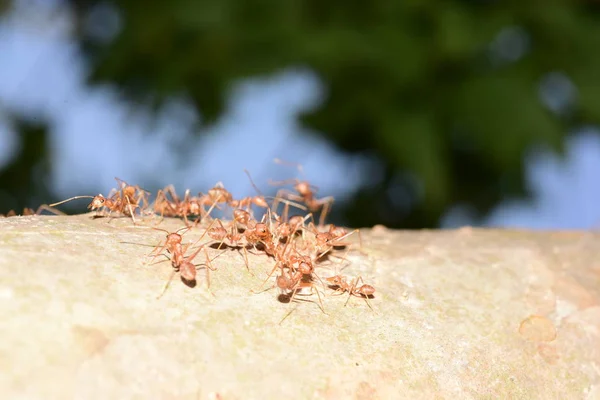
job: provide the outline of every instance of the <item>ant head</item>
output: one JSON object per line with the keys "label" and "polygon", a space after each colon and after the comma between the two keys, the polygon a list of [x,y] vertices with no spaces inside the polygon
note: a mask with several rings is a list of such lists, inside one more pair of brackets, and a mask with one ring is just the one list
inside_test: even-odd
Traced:
{"label": "ant head", "polygon": [[98,195],[94,197],[92,201],[88,206],[89,210],[94,210],[103,207],[105,204],[106,199],[102,194],[98,194]]}
{"label": "ant head", "polygon": [[315,235],[315,238],[318,243],[326,243],[329,239],[330,237],[328,233],[324,233],[320,232]]}
{"label": "ant head", "polygon": [[234,219],[238,222],[242,224],[247,225],[247,224],[250,219],[250,215],[247,211],[239,209],[235,209],[233,213]]}
{"label": "ant head", "polygon": [[252,201],[256,206],[264,208],[269,208],[269,206],[264,197],[260,196],[255,196]]}
{"label": "ant head", "polygon": [[208,190],[208,194],[211,199],[215,202],[222,202],[220,203],[231,201],[232,199],[232,195],[223,187],[219,187],[215,186],[214,188]]}
{"label": "ant head", "polygon": [[289,218],[289,224],[293,226],[297,226],[302,224],[304,220],[304,218],[303,217],[299,215],[296,215]]}
{"label": "ant head", "polygon": [[309,183],[305,181],[300,181],[298,182],[297,182],[295,186],[294,186],[296,190],[300,195],[305,196],[310,194],[313,192]]}
{"label": "ant head", "polygon": [[341,279],[339,275],[334,275],[336,276],[324,278],[326,281],[333,285],[340,286],[341,286]]}
{"label": "ant head", "polygon": [[189,213],[193,215],[200,215],[201,211],[201,207],[198,201],[196,200],[192,200],[194,201],[189,201],[188,205],[189,209]]}
{"label": "ant head", "polygon": [[292,234],[292,230],[289,223],[282,223],[277,227],[277,231],[278,235],[285,237],[287,237],[291,235]]}
{"label": "ant head", "polygon": [[347,233],[345,229],[341,227],[337,226],[331,225],[329,229],[329,231],[332,235],[336,237],[340,237],[346,235]]}
{"label": "ant head", "polygon": [[310,264],[306,262],[303,261],[299,263],[298,267],[298,271],[299,271],[304,275],[310,275],[313,271],[313,266]]}
{"label": "ant head", "polygon": [[166,238],[167,243],[174,244],[180,244],[182,241],[182,237],[180,234],[176,233],[169,233]]}
{"label": "ant head", "polygon": [[268,229],[265,223],[257,223],[255,229],[258,235],[261,236],[268,234]]}

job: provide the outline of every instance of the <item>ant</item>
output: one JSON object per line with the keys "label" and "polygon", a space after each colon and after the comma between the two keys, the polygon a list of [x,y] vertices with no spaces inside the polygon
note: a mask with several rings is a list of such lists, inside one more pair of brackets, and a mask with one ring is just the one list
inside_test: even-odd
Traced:
{"label": "ant", "polygon": [[[373,296],[375,292],[375,288],[371,285],[365,284],[363,280],[360,276],[348,282],[347,277],[340,275],[336,275],[331,277],[325,278],[331,287],[341,294],[345,292],[349,293],[348,297],[344,305],[346,306],[351,296],[362,297],[370,308],[374,311],[368,299]],[[358,286],[360,282],[362,285]]]}
{"label": "ant", "polygon": [[[291,183],[294,183],[294,190],[299,194],[295,194],[286,189],[282,189],[277,192],[276,198],[283,198],[283,194],[287,200],[299,201],[303,202],[312,213],[322,210],[319,220],[319,226],[323,226],[327,214],[332,205],[334,200],[333,196],[329,196],[319,199],[315,197],[318,188],[307,181],[301,181],[297,179],[290,179],[278,182],[272,181],[268,182],[272,185],[283,185]],[[279,164],[285,164],[286,162],[276,158],[274,161]],[[296,164],[299,171],[302,172],[302,167],[300,164]]]}
{"label": "ant", "polygon": [[316,248],[320,252],[318,259],[324,256],[336,247],[342,247],[351,246],[351,242],[342,241],[356,232],[359,234],[359,240],[361,250],[362,248],[362,240],[359,229],[356,229],[348,233],[344,228],[330,225],[329,230],[325,232],[320,232],[313,228],[313,233],[315,233]]}
{"label": "ant", "polygon": [[197,251],[187,258],[182,253],[175,253],[171,261],[172,262],[173,270],[161,294],[156,298],[160,298],[166,291],[175,273],[179,272],[183,281],[189,285],[195,283],[196,279],[196,265],[191,262],[198,255],[201,250],[204,250],[206,261],[204,265],[207,267],[206,270],[207,288],[214,297],[214,293],[210,289],[210,277],[209,270],[215,271],[217,269],[213,267],[205,246],[203,244]]}
{"label": "ant", "polygon": [[248,170],[244,169],[244,171],[248,177],[252,185],[259,194],[260,195],[254,196],[245,197],[239,200],[232,199],[227,203],[234,208],[245,209],[246,211],[250,211],[252,204],[262,208],[268,209],[269,206],[265,198],[261,193],[255,184]]}
{"label": "ant", "polygon": [[230,204],[233,200],[233,195],[227,190],[225,188],[222,182],[217,182],[213,188],[209,189],[206,195],[201,195],[200,199],[201,203],[205,205],[210,204],[220,204],[218,203]]}
{"label": "ant", "polygon": [[[159,189],[157,193],[156,198],[154,202],[153,207],[155,214],[159,214],[161,218],[161,223],[164,216],[173,217],[177,216],[177,210],[180,200],[176,193],[173,185],[169,185],[163,189]],[[171,200],[167,199],[167,194],[171,194]]]}
{"label": "ant", "polygon": [[135,209],[139,207],[141,215],[148,207],[148,203],[147,199],[150,194],[149,192],[142,189],[138,185],[133,186],[119,178],[115,177],[116,180],[120,187],[119,191],[114,190],[120,198],[123,205],[122,213],[128,216],[133,216]]}
{"label": "ant", "polygon": [[147,263],[150,264],[158,256],[166,250],[171,254],[183,254],[187,249],[187,244],[184,250],[182,244],[183,239],[182,234],[178,233],[183,230],[186,231],[190,229],[190,227],[185,227],[180,229],[175,232],[170,232],[166,230],[154,227],[152,229],[167,233],[165,243],[161,247],[160,243],[150,252],[149,256],[154,255],[154,257]]}
{"label": "ant", "polygon": [[304,240],[304,225],[307,219],[312,218],[312,214],[308,213],[307,215],[303,217],[298,215],[291,217],[287,222],[282,218],[276,215],[275,218],[275,231],[279,240],[284,240],[288,241],[292,239],[297,233],[300,229],[302,232],[302,237]]}
{"label": "ant", "polygon": [[248,222],[252,221],[253,216],[252,209],[253,205],[263,208],[269,213],[272,212],[266,199],[274,199],[274,205],[275,209],[279,202],[284,203],[287,211],[290,205],[303,210],[307,208],[300,204],[284,199],[279,199],[276,197],[264,196],[254,182],[248,170],[244,169],[244,171],[253,187],[258,194],[255,196],[250,196],[237,200],[231,200],[228,204],[234,208],[234,219],[242,225],[248,225],[243,222],[245,220]]}
{"label": "ant", "polygon": [[[281,275],[278,275],[276,279],[276,285],[281,290],[289,293],[289,303],[292,303],[296,295],[305,288],[310,288],[312,294],[315,290],[318,297],[320,310],[325,314],[326,314],[319,291],[312,281],[312,276],[308,274],[304,274],[302,270],[298,269],[294,271],[290,271],[289,268],[287,274],[282,267]],[[280,320],[279,325],[290,315],[293,309]]]}
{"label": "ant", "polygon": [[[156,199],[154,203],[154,211],[162,217],[159,223],[163,220],[165,215],[169,217],[182,217],[187,227],[191,226],[188,219],[189,214],[198,216],[194,224],[195,225],[204,217],[208,217],[217,203],[210,200],[211,199],[191,196],[189,188],[185,193],[183,200],[178,197],[173,185],[169,185],[163,189],[158,191]],[[203,207],[211,202],[210,208],[207,212]],[[171,200],[167,199],[167,194],[171,196]],[[220,197],[217,194],[217,199]]]}
{"label": "ant", "polygon": [[149,193],[136,186],[131,186],[118,178],[115,178],[122,188],[120,190],[112,189],[107,198],[101,194],[94,196],[75,196],[48,206],[53,207],[76,199],[87,198],[93,199],[87,207],[91,211],[99,210],[105,208],[109,210],[109,215],[113,212],[118,212],[132,218],[134,225],[136,224],[135,215],[135,209],[138,208],[142,211],[142,206],[140,206],[140,200],[146,208],[146,194]]}
{"label": "ant", "polygon": [[[196,266],[191,261],[198,255],[200,251],[204,250],[206,261],[206,270],[207,286],[210,292],[210,279],[209,270],[217,270],[213,267],[207,251],[205,245],[201,245],[196,252],[185,258],[185,253],[192,244],[181,245],[183,238],[179,232],[183,230],[189,231],[190,227],[184,227],[175,232],[170,232],[154,227],[153,229],[165,232],[167,233],[165,242],[157,253],[156,251],[161,244],[157,245],[150,254],[151,255],[154,253],[153,259],[160,255],[164,255],[163,251],[167,251],[172,255],[171,262],[173,270],[162,292],[157,298],[160,298],[166,291],[175,273],[179,272],[184,283],[189,285],[195,283],[196,279]],[[196,242],[197,243],[203,238],[210,228],[210,225]]]}
{"label": "ant", "polygon": [[245,265],[249,273],[254,276],[254,275],[250,270],[248,261],[247,254],[246,246],[241,244],[241,242],[243,239],[243,235],[239,233],[235,230],[235,226],[233,222],[229,233],[227,230],[219,219],[212,220],[217,222],[219,226],[211,228],[207,228],[206,232],[211,238],[220,242],[217,248],[218,251],[227,239],[230,242],[229,246],[236,247],[241,247],[244,252],[244,257]]}

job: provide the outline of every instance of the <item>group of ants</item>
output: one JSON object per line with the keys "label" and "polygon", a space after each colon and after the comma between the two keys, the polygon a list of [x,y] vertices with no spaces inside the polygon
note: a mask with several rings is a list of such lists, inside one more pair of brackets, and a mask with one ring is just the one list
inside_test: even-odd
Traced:
{"label": "group of ants", "polygon": [[[106,196],[76,196],[60,202],[41,206],[36,212],[26,208],[22,215],[36,215],[45,210],[58,214],[65,214],[53,207],[75,199],[92,198],[87,208],[98,216],[120,216],[130,218],[137,225],[136,217],[160,217],[159,225],[165,218],[181,218],[186,225],[173,233],[155,226],[151,228],[166,233],[166,238],[149,253],[149,264],[161,255],[170,259],[172,272],[159,297],[164,294],[175,274],[179,273],[182,281],[189,286],[195,286],[198,266],[192,262],[202,251],[205,257],[206,281],[210,294],[210,271],[216,271],[206,247],[219,250],[236,249],[242,252],[246,268],[253,276],[249,266],[247,252],[263,254],[274,260],[274,266],[259,288],[250,292],[260,293],[265,284],[276,273],[275,283],[268,290],[277,287],[281,292],[280,298],[291,303],[298,295],[317,294],[320,310],[326,314],[317,285],[334,290],[332,294],[348,294],[344,307],[352,296],[363,298],[368,306],[373,310],[369,300],[375,294],[375,288],[367,283],[359,276],[353,278],[338,274],[323,279],[316,273],[316,269],[329,263],[340,265],[347,257],[338,253],[346,248],[346,256],[352,243],[345,240],[354,233],[360,234],[358,228],[350,232],[343,228],[329,223],[327,229],[324,222],[333,202],[333,197],[316,198],[316,187],[304,180],[297,179],[269,183],[280,186],[291,184],[294,190],[281,188],[274,197],[264,196],[253,182],[249,172],[244,170],[258,195],[237,199],[219,182],[205,194],[192,195],[188,189],[181,199],[172,184],[158,191],[154,201],[151,205],[148,191],[117,178],[118,188],[113,190]],[[204,232],[196,242],[184,244],[183,234],[201,225],[205,226]],[[232,220],[226,221],[210,216],[215,209],[232,212]],[[255,218],[253,209],[265,209],[260,220]],[[196,247],[206,234],[211,240]],[[315,226],[314,215],[320,212],[319,224]],[[334,263],[335,258],[342,261]],[[17,215],[13,212],[6,216]]]}

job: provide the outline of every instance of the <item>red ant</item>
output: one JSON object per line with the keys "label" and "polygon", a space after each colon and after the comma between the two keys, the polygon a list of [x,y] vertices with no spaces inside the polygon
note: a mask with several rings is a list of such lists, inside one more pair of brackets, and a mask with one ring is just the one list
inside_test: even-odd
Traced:
{"label": "red ant", "polygon": [[244,169],[245,172],[251,184],[258,194],[259,195],[245,197],[239,200],[230,200],[229,205],[234,208],[234,219],[241,224],[247,226],[248,222],[253,223],[252,205],[254,205],[265,209],[270,213],[271,211],[268,203],[266,199],[271,198],[275,200],[274,204],[275,206],[279,202],[285,203],[286,210],[292,205],[297,208],[304,210],[306,210],[306,208],[300,204],[284,199],[279,199],[263,195],[254,182],[248,170]]}
{"label": "red ant", "polygon": [[133,186],[124,181],[119,178],[115,177],[115,179],[121,188],[120,191],[116,191],[121,199],[123,206],[122,212],[126,215],[133,216],[136,208],[140,208],[140,215],[148,208],[148,203],[147,199],[150,193],[142,189],[138,185]]}
{"label": "red ant", "polygon": [[330,225],[329,230],[325,232],[321,232],[314,230],[315,235],[316,247],[319,252],[321,252],[317,258],[318,259],[330,252],[335,247],[344,247],[349,246],[353,243],[342,241],[357,231],[359,235],[360,248],[362,249],[362,240],[359,229],[356,229],[350,232],[346,232],[345,228]]}
{"label": "red ant", "polygon": [[250,270],[247,256],[247,252],[245,244],[240,244],[243,239],[243,235],[237,232],[233,223],[232,224],[230,233],[227,230],[219,219],[216,219],[212,222],[216,221],[220,226],[215,227],[211,228],[206,231],[211,238],[220,242],[217,248],[219,250],[226,240],[230,241],[229,242],[230,246],[239,247],[243,248],[244,254],[244,259],[246,267],[249,273],[254,276],[254,275]]}
{"label": "red ant", "polygon": [[[270,184],[275,185],[284,185],[290,183],[294,183],[294,190],[299,194],[295,194],[286,189],[282,189],[278,191],[276,198],[280,198],[284,194],[288,200],[299,201],[303,202],[311,212],[316,212],[322,209],[319,221],[319,226],[323,226],[327,214],[332,205],[334,200],[333,196],[329,196],[319,199],[315,197],[316,192],[318,188],[307,181],[301,181],[297,179],[291,179],[278,182],[270,181]],[[275,158],[276,163],[282,164],[287,163]],[[299,171],[302,172],[302,167],[300,164],[296,164]],[[274,204],[274,209],[276,205]]]}
{"label": "red ant", "polygon": [[264,196],[262,195],[252,179],[250,174],[245,168],[244,171],[248,177],[252,185],[259,194],[260,195],[247,197],[237,200],[231,199],[228,204],[234,208],[246,209],[246,211],[249,211],[252,205],[255,205],[262,208],[268,209],[269,206]]}
{"label": "red ant", "polygon": [[132,218],[134,224],[136,224],[135,215],[135,209],[139,208],[142,212],[144,207],[140,206],[140,201],[146,207],[146,192],[137,186],[131,186],[118,178],[115,178],[122,188],[120,190],[112,189],[108,197],[99,194],[95,196],[75,196],[65,200],[49,205],[52,207],[75,199],[88,198],[93,198],[87,208],[93,211],[105,208],[109,210],[109,215],[113,212],[118,212]]}
{"label": "red ant", "polygon": [[304,240],[304,226],[305,222],[308,218],[312,218],[312,214],[310,213],[303,217],[298,215],[297,215],[290,218],[287,222],[283,219],[275,215],[275,231],[278,239],[284,239],[288,241],[300,230],[302,230],[302,237]]}
{"label": "red ant", "polygon": [[[209,270],[216,270],[212,265],[211,261],[208,255],[205,245],[201,245],[195,253],[188,257],[184,255],[191,244],[182,246],[182,236],[179,232],[184,229],[187,230],[191,228],[186,227],[174,232],[170,232],[157,228],[152,228],[167,233],[165,242],[157,254],[155,250],[159,248],[160,244],[156,246],[150,254],[155,253],[154,258],[162,253],[165,249],[172,255],[171,262],[173,270],[162,292],[158,297],[159,298],[165,293],[175,273],[179,272],[183,281],[187,283],[192,283],[196,281],[196,266],[191,261],[198,255],[201,250],[204,250],[206,261],[206,271],[207,287],[210,292],[210,279]],[[210,225],[207,229],[195,243],[198,243],[210,229]]]}
{"label": "red ant", "polygon": [[183,237],[179,232],[183,230],[186,231],[190,229],[190,227],[185,227],[180,229],[175,232],[170,232],[166,230],[154,227],[152,229],[167,233],[165,243],[161,247],[160,243],[150,252],[149,256],[154,254],[154,257],[147,263],[150,264],[158,256],[166,250],[171,254],[183,254],[187,249],[187,245],[185,249],[182,246]]}
{"label": "red ant", "polygon": [[[375,293],[375,289],[372,285],[364,284],[364,280],[360,276],[348,282],[346,277],[340,275],[336,275],[332,277],[325,278],[328,283],[338,291],[342,293],[347,292],[349,293],[348,297],[344,306],[346,306],[351,296],[363,297],[370,309],[374,311],[368,299]],[[358,286],[359,282],[363,285]]]}
{"label": "red ant", "polygon": [[[288,273],[282,267],[281,274],[276,277],[276,284],[279,289],[285,292],[291,293],[289,299],[289,303],[291,304],[298,293],[306,288],[310,288],[312,294],[315,290],[318,297],[320,310],[325,314],[326,314],[319,291],[315,286],[312,280],[311,272],[312,272],[312,264],[309,268],[305,263],[305,272],[311,271],[309,274],[304,274],[302,269],[290,270],[288,267]],[[280,320],[279,325],[290,315],[293,309]]]}
{"label": "red ant", "polygon": [[[190,227],[188,216],[195,215],[199,217],[195,222],[194,225],[198,223],[201,219],[209,216],[213,209],[217,204],[217,202],[213,202],[207,197],[202,198],[198,197],[194,197],[190,195],[190,189],[186,190],[183,200],[179,199],[173,185],[169,185],[163,189],[158,191],[156,199],[154,203],[154,212],[161,215],[161,222],[165,215],[169,217],[183,217],[186,226]],[[208,212],[203,208],[207,203],[211,203]],[[167,194],[171,195],[171,200],[167,199]],[[217,199],[220,197],[217,194]]]}
{"label": "red ant", "polygon": [[229,204],[233,201],[233,195],[227,190],[225,188],[222,182],[217,182],[213,188],[209,189],[207,194],[200,197],[202,204],[206,205],[218,204],[220,203]]}

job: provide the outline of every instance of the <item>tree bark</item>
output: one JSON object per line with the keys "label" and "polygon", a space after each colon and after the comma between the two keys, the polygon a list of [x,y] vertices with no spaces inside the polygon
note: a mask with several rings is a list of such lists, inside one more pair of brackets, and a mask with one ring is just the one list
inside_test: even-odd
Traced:
{"label": "tree bark", "polygon": [[[592,232],[489,230],[467,228],[443,231],[394,231],[379,227],[361,230],[362,252],[357,245],[344,258],[330,258],[334,266],[316,268],[322,278],[338,273],[361,277],[377,289],[369,304],[359,297],[336,296],[332,289],[320,289],[326,314],[322,312],[316,295],[297,296],[299,302],[281,303],[276,289],[254,294],[275,263],[263,254],[249,254],[249,272],[239,251],[207,250],[217,271],[210,272],[212,294],[207,288],[204,268],[199,266],[197,287],[186,287],[176,275],[163,297],[157,299],[173,268],[165,257],[157,257],[154,265],[144,265],[152,248],[164,239],[165,234],[149,228],[155,220],[134,227],[130,219],[93,219],[88,215],[61,217],[16,217],[0,219],[0,393],[2,398],[161,399],[270,399],[274,398],[373,399],[445,399],[522,398],[599,399],[600,389],[600,235]],[[181,221],[165,220],[159,227],[172,231],[181,228]],[[184,242],[197,241],[203,230],[196,229],[184,234]],[[203,251],[194,262],[204,262]],[[264,286],[273,286],[273,277]]]}

